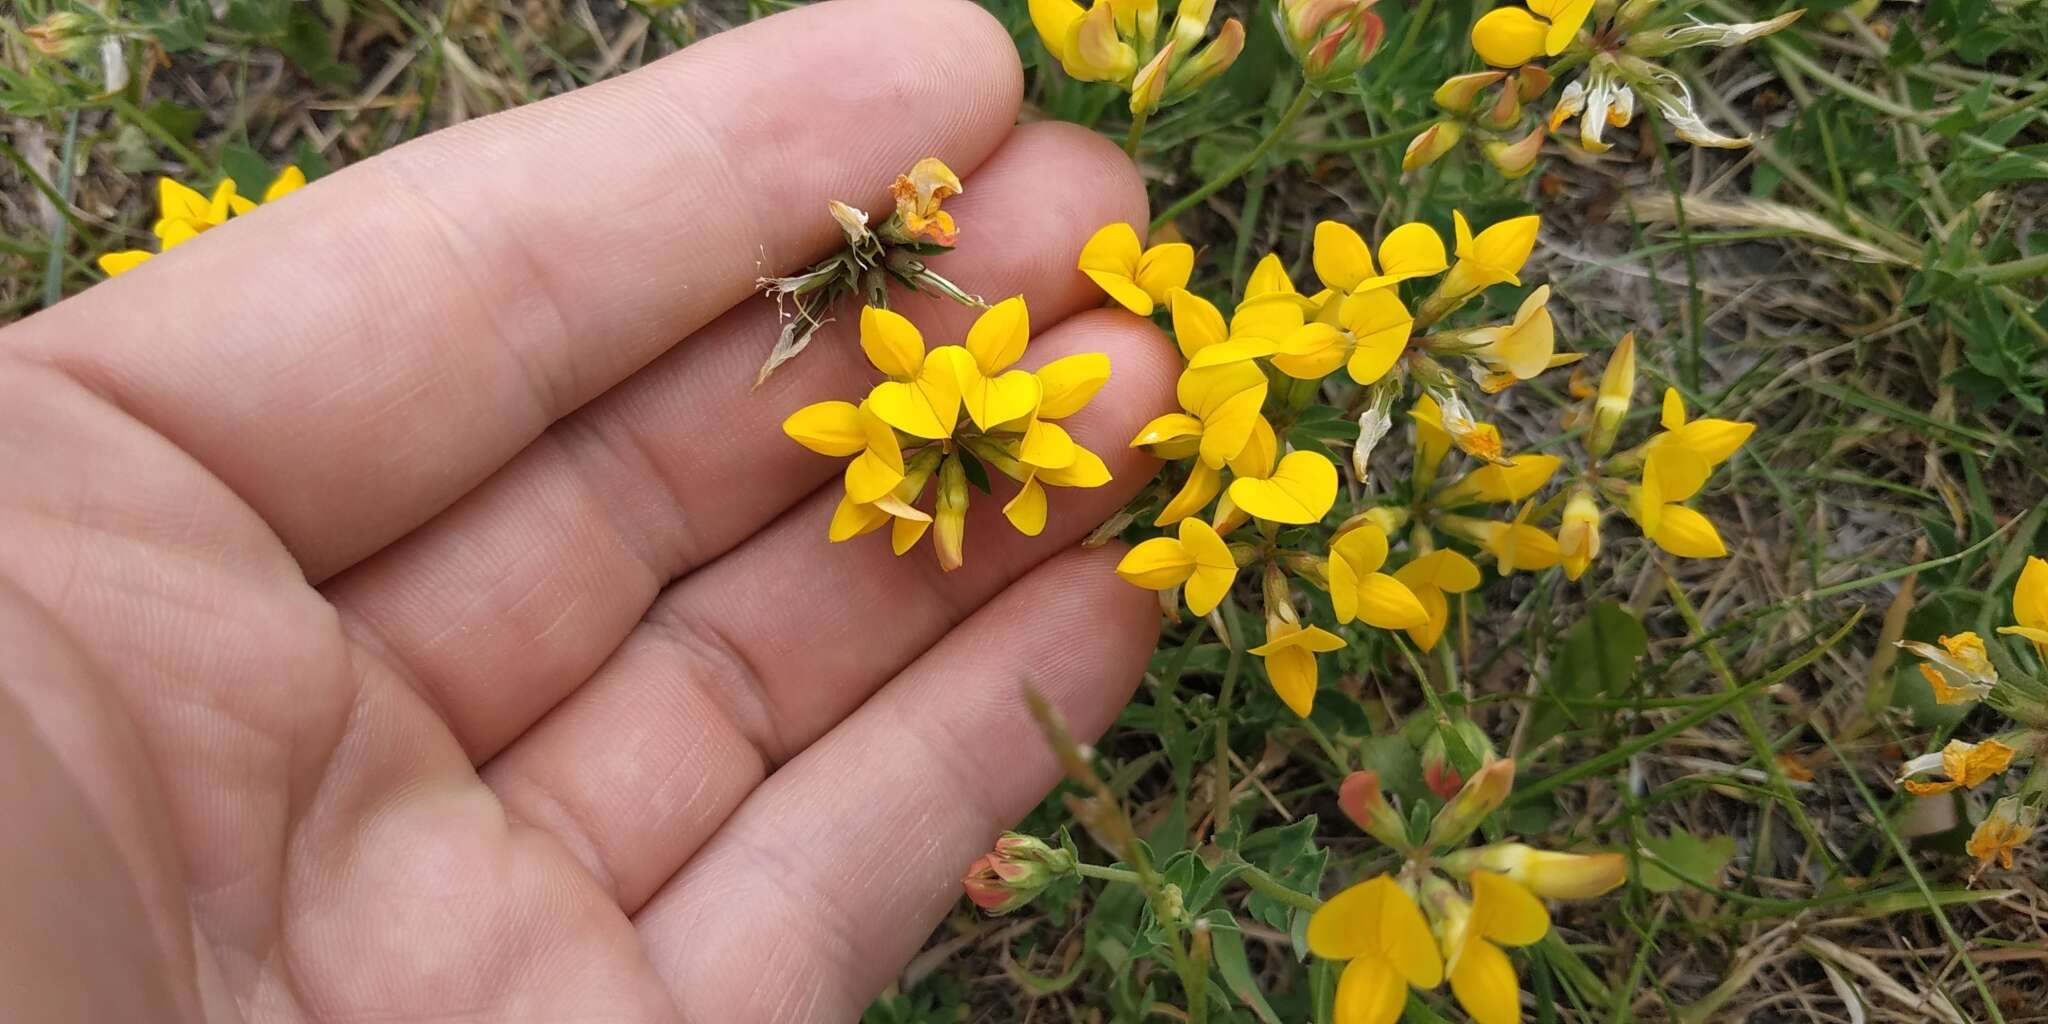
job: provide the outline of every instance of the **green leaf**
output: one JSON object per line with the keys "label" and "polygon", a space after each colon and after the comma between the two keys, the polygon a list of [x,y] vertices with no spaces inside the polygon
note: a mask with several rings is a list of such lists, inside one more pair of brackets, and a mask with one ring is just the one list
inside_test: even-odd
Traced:
{"label": "green leaf", "polygon": [[1637,662],[1647,650],[1648,636],[1639,622],[1623,608],[1611,602],[1599,603],[1569,631],[1546,679],[1524,743],[1528,747],[1539,745],[1571,725],[1584,726],[1608,717],[1608,711],[1586,709],[1582,702],[1595,698],[1617,699],[1631,692]]}
{"label": "green leaf", "polygon": [[1214,963],[1232,995],[1264,1024],[1280,1024],[1281,1019],[1273,1010],[1259,986],[1250,965],[1237,921],[1227,910],[1218,910],[1204,916],[1209,923]]}
{"label": "green leaf", "polygon": [[[1662,838],[1649,839],[1644,844],[1645,848],[1673,869],[1691,880],[1709,885],[1715,884],[1733,856],[1736,844],[1731,836],[1716,836],[1703,840],[1680,830]],[[1641,866],[1640,881],[1645,888],[1658,892],[1671,892],[1686,886],[1679,878],[1646,859]]]}

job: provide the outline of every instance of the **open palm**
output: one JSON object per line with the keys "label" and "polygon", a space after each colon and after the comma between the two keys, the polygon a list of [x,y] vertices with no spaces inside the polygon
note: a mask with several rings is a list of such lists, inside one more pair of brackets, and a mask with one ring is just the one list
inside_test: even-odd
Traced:
{"label": "open palm", "polygon": [[[1174,352],[1149,326],[1100,305],[1072,259],[1095,226],[1144,217],[1143,189],[1114,148],[1073,127],[1014,127],[1021,77],[1003,29],[964,2],[850,0],[766,19],[619,80],[441,133],[332,176],[0,333],[0,930],[0,1017],[40,1021],[849,1020],[890,979],[956,898],[959,872],[1057,776],[1019,700],[1026,676],[1092,736],[1123,702],[1154,642],[1154,600],[1112,576],[1116,553],[1074,548],[1153,468],[1122,442],[1170,400]],[[776,424],[802,404],[850,395],[871,378],[842,322],[754,394],[748,388],[778,324],[753,282],[819,258],[838,240],[827,198],[882,207],[888,180],[928,153],[963,171],[962,247],[934,265],[971,292],[1026,295],[1038,333],[1026,363],[1106,350],[1115,368],[1107,390],[1071,426],[1117,475],[1108,488],[1060,492],[1043,537],[1017,537],[988,498],[971,511],[965,570],[942,576],[926,549],[896,560],[880,538],[826,545],[837,465],[785,440]],[[935,338],[958,338],[969,311],[911,299],[902,307]]]}

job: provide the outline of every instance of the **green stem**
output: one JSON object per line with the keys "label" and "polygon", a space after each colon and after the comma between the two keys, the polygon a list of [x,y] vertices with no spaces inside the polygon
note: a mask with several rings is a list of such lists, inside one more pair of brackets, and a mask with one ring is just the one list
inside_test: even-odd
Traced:
{"label": "green stem", "polygon": [[1968,268],[1962,271],[1963,275],[1984,284],[2000,284],[2027,279],[2048,274],[2048,252],[2001,263]]}
{"label": "green stem", "polygon": [[79,118],[75,109],[67,117],[55,182],[57,216],[52,227],[45,270],[43,303],[45,307],[54,306],[62,297],[64,266],[70,220],[64,214],[71,204],[71,195],[73,187],[73,166],[78,133]]}
{"label": "green stem", "polygon": [[1226,600],[1221,609],[1229,628],[1229,656],[1216,705],[1213,770],[1213,797],[1214,833],[1226,832],[1230,825],[1230,800],[1228,714],[1237,680],[1243,668],[1244,647],[1241,616],[1237,615],[1235,601]]}
{"label": "green stem", "polygon": [[1291,888],[1258,867],[1245,864],[1238,876],[1254,891],[1296,909],[1311,913],[1320,909],[1324,901],[1309,893],[1304,893]]}
{"label": "green stem", "polygon": [[1151,222],[1151,229],[1155,231],[1218,191],[1238,180],[1247,172],[1256,166],[1289,130],[1314,99],[1315,92],[1304,82],[1299,88],[1289,105],[1267,134],[1250,152],[1201,186],[1171,205]]}
{"label": "green stem", "polygon": [[1136,113],[1133,118],[1124,143],[1124,150],[1128,158],[1135,163],[1139,157],[1141,141],[1148,123],[1150,110]]}
{"label": "green stem", "polygon": [[1079,863],[1076,868],[1078,874],[1084,877],[1133,885],[1143,885],[1143,880],[1136,872],[1107,866]]}

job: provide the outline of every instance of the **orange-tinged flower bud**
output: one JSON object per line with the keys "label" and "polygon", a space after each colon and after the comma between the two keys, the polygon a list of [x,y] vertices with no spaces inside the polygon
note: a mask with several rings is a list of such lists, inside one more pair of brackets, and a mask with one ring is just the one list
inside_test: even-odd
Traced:
{"label": "orange-tinged flower bud", "polygon": [[1373,0],[1282,0],[1275,12],[1287,49],[1300,65],[1310,84],[1321,89],[1343,86],[1375,52],[1384,38],[1384,21],[1370,10]]}
{"label": "orange-tinged flower bud", "polygon": [[[1423,744],[1421,759],[1424,781],[1435,794],[1446,800],[1453,798],[1463,787],[1465,778],[1452,762],[1448,750],[1448,745],[1442,730],[1432,731]],[[1481,729],[1468,719],[1458,719],[1453,728],[1466,754],[1475,756],[1490,762],[1494,756],[1492,745]]]}
{"label": "orange-tinged flower bud", "polygon": [[1523,138],[1515,141],[1489,140],[1482,145],[1482,153],[1491,165],[1507,180],[1516,180],[1530,173],[1537,165],[1547,133],[1543,125],[1537,124]]}
{"label": "orange-tinged flower bud", "polygon": [[991,915],[1003,915],[1026,906],[1057,878],[1074,873],[1076,862],[1070,853],[1027,835],[1007,831],[997,841],[993,851],[976,859],[963,877],[962,885],[969,899]]}
{"label": "orange-tinged flower bud", "polygon": [[1619,886],[1626,878],[1626,859],[1619,853],[1574,854],[1541,850],[1518,843],[1501,843],[1452,853],[1441,861],[1445,870],[1455,875],[1465,875],[1474,870],[1485,870],[1505,875],[1539,897],[1550,899],[1587,899],[1599,896]]}
{"label": "orange-tinged flower bud", "polygon": [[1245,46],[1245,35],[1242,23],[1235,18],[1230,18],[1220,27],[1217,36],[1173,70],[1167,86],[1168,103],[1183,97],[1218,77],[1233,64]]}
{"label": "orange-tinged flower bud", "polygon": [[1485,818],[1503,804],[1512,790],[1514,778],[1514,763],[1512,759],[1491,760],[1475,773],[1438,813],[1432,823],[1428,843],[1431,848],[1443,849],[1456,844],[1474,831]]}
{"label": "orange-tinged flower bud", "polygon": [[1410,846],[1406,826],[1400,815],[1385,798],[1376,773],[1369,771],[1358,771],[1347,776],[1340,785],[1339,804],[1344,813],[1358,828],[1392,848],[1406,851]]}
{"label": "orange-tinged flower bud", "polygon": [[1522,114],[1522,104],[1517,90],[1504,88],[1498,91],[1493,100],[1477,112],[1477,120],[1482,126],[1497,131],[1504,131],[1513,127],[1520,121]]}
{"label": "orange-tinged flower bud", "polygon": [[1507,73],[1499,69],[1453,76],[1442,83],[1433,94],[1432,99],[1437,106],[1450,113],[1463,114],[1472,111],[1478,103],[1480,93],[1489,87],[1504,80]]}
{"label": "orange-tinged flower bud", "polygon": [[91,49],[98,34],[93,20],[86,14],[76,11],[60,11],[25,29],[24,33],[35,50],[45,56],[57,59],[72,59],[83,55]]}
{"label": "orange-tinged flower bud", "polygon": [[1416,136],[1404,154],[1402,165],[1403,171],[1411,171],[1430,165],[1454,149],[1463,136],[1464,127],[1456,121],[1445,121],[1432,125]]}
{"label": "orange-tinged flower bud", "polygon": [[936,507],[932,531],[940,567],[945,571],[957,570],[964,562],[964,540],[965,518],[968,502],[968,486],[961,455],[945,458],[939,467]]}
{"label": "orange-tinged flower bud", "polygon": [[1554,77],[1542,65],[1526,64],[1517,70],[1515,86],[1523,102],[1531,101],[1545,94],[1554,81]]}
{"label": "orange-tinged flower bud", "polygon": [[1139,70],[1133,82],[1129,102],[1129,109],[1133,115],[1148,113],[1160,106],[1166,92],[1169,68],[1173,65],[1176,44],[1170,41],[1152,60]]}
{"label": "orange-tinged flower bud", "polygon": [[1633,331],[1624,335],[1607,361],[1595,402],[1594,425],[1586,443],[1588,452],[1595,458],[1602,458],[1613,448],[1621,423],[1629,408],[1635,380],[1635,337]]}
{"label": "orange-tinged flower bud", "polygon": [[1566,503],[1557,539],[1563,557],[1561,562],[1569,579],[1577,581],[1600,551],[1600,510],[1590,489],[1581,486],[1574,491]]}

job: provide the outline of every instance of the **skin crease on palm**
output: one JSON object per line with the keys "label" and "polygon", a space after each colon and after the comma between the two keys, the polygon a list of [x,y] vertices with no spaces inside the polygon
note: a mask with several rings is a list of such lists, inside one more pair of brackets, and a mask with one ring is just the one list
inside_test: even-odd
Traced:
{"label": "skin crease on palm", "polygon": [[[1022,79],[1008,35],[977,7],[954,0],[842,0],[753,23],[618,80],[439,133],[351,167],[0,333],[0,946],[0,1019],[27,1021],[840,1021],[854,1019],[957,902],[959,873],[1058,776],[1019,696],[1027,677],[1087,736],[1103,730],[1132,690],[1155,640],[1155,598],[1115,579],[1116,550],[1075,547],[1155,469],[1123,441],[1171,402],[1172,348],[1149,324],[1110,310],[1073,265],[1087,235],[1109,220],[1145,221],[1143,188],[1114,146],[1071,126],[1015,126]],[[1108,460],[1116,481],[1096,491],[1056,491],[1045,536],[1017,537],[986,498],[971,510],[965,570],[940,575],[928,547],[896,560],[882,538],[825,543],[838,466],[787,441],[776,426],[792,410],[870,383],[845,317],[757,393],[747,389],[777,324],[752,282],[831,251],[830,197],[884,210],[888,181],[927,154],[962,173],[961,247],[935,264],[971,292],[1027,296],[1036,334],[1027,362],[1103,350],[1114,376],[1071,429]],[[936,340],[958,340],[970,311],[914,298],[900,304]]]}

